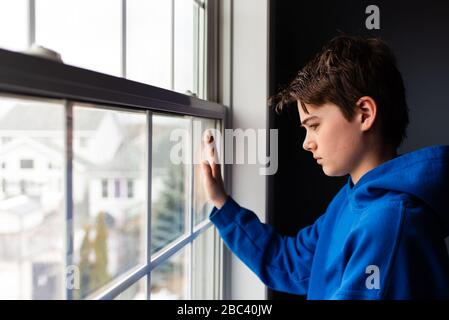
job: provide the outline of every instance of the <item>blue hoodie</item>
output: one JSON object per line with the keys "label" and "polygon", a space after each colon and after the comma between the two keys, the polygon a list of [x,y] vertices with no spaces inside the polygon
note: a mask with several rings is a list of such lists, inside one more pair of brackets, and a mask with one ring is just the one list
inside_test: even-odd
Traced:
{"label": "blue hoodie", "polygon": [[449,299],[449,259],[444,239],[449,233],[449,207],[447,199],[449,192],[449,146],[434,146],[401,155],[369,171],[354,185],[350,177],[345,185],[332,200],[325,212],[310,226],[303,228],[293,237],[283,236],[276,233],[272,226],[262,223],[254,213],[239,206],[230,196],[221,209],[213,208],[209,218],[217,228],[225,244],[269,287],[275,290],[304,295],[309,299],[407,299],[426,298]]}

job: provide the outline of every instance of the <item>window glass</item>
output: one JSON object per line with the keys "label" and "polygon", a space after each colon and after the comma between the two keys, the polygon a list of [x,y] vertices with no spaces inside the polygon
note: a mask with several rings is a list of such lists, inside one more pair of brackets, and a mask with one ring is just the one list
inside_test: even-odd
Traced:
{"label": "window glass", "polygon": [[193,245],[192,275],[192,299],[199,300],[205,300],[214,299],[214,281],[216,277],[214,270],[215,260],[216,255],[214,248],[215,244],[214,237],[214,227],[209,227],[206,231],[201,234],[194,240]]}
{"label": "window glass", "polygon": [[[80,289],[74,292],[74,298],[83,298],[134,267],[146,261],[146,227],[147,180],[146,159],[147,153],[146,112],[124,112],[76,105],[73,112],[74,140],[81,135],[86,137],[87,149],[74,146],[73,159],[73,191],[75,239],[74,243],[75,263],[79,267],[81,278]],[[122,182],[131,179],[136,183],[136,195],[132,198],[121,197]]]}
{"label": "window glass", "polygon": [[207,195],[203,187],[202,178],[201,161],[204,157],[203,152],[203,137],[207,130],[215,130],[216,122],[214,119],[198,118],[193,118],[193,145],[195,158],[194,167],[193,205],[194,217],[194,223],[197,224],[207,219],[213,207],[208,200]]}
{"label": "window glass", "polygon": [[188,247],[177,253],[152,271],[151,278],[151,291],[150,300],[180,300],[187,299],[188,286],[187,282],[188,260],[188,253],[189,247]]}
{"label": "window glass", "polygon": [[28,0],[0,0],[0,48],[11,50],[21,51],[26,49],[28,45]]}
{"label": "window glass", "polygon": [[127,78],[133,80],[168,89],[171,89],[171,30],[172,26],[171,9],[171,1],[149,0],[127,0]]}
{"label": "window glass", "polygon": [[188,204],[189,176],[189,165],[186,163],[189,156],[189,144],[188,135],[190,122],[187,118],[174,116],[157,115],[153,115],[152,186],[152,206],[151,241],[152,245],[151,252],[153,253],[159,250],[183,234],[186,228],[186,221],[189,214]]}
{"label": "window glass", "polygon": [[146,293],[147,281],[147,277],[145,276],[138,281],[132,285],[127,289],[116,297],[114,300],[146,300],[147,296]]}
{"label": "window glass", "polygon": [[174,0],[175,5],[174,36],[174,90],[181,93],[185,93],[188,91],[195,93],[194,83],[195,53],[196,48],[194,35],[197,33],[195,22],[195,18],[194,13],[197,8],[195,1],[185,0]]}
{"label": "window glass", "polygon": [[[63,131],[64,117],[64,105],[60,102],[48,100],[29,100],[0,96],[0,137],[8,137],[7,142],[0,146],[0,163],[6,164],[0,168],[0,180],[2,184],[0,191],[0,299],[64,299],[64,271],[65,266],[64,233],[65,228],[64,197],[60,184],[64,174],[64,135]],[[55,168],[48,169],[48,162],[55,164]],[[30,165],[35,169],[30,171]]]}
{"label": "window glass", "polygon": [[36,0],[36,42],[61,54],[65,63],[121,77],[121,0],[97,0],[93,1],[87,0]]}

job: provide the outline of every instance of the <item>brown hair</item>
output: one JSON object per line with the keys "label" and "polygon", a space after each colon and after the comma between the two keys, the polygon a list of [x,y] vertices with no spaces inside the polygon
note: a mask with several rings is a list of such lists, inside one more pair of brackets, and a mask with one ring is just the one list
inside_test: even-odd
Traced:
{"label": "brown hair", "polygon": [[329,102],[338,105],[348,122],[353,118],[357,100],[363,96],[369,96],[375,100],[378,108],[377,113],[382,134],[386,142],[397,148],[402,142],[406,136],[406,129],[409,123],[408,110],[405,95],[405,90],[402,77],[397,67],[396,60],[393,53],[386,43],[381,38],[340,35],[331,40],[304,68],[299,71],[289,86],[269,99],[269,104],[275,106],[277,112],[281,111],[284,106],[297,100],[299,101],[304,111],[308,113],[305,103],[319,106]]}

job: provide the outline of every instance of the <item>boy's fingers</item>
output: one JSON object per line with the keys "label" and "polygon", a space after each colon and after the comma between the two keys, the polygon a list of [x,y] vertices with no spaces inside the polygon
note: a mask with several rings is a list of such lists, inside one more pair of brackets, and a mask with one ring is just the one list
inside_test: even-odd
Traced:
{"label": "boy's fingers", "polygon": [[211,132],[209,131],[204,132],[203,143],[205,150],[206,160],[211,171],[212,176],[216,179],[221,179],[221,170],[220,165],[218,159],[218,155],[216,151],[215,143],[214,138]]}
{"label": "boy's fingers", "polygon": [[215,150],[215,145],[213,136],[208,132],[206,132],[203,140],[203,144],[205,149],[207,161],[208,160],[210,164],[214,163],[218,163],[217,154]]}
{"label": "boy's fingers", "polygon": [[201,167],[204,174],[207,178],[210,178],[212,175],[212,170],[208,162],[207,161],[203,161],[201,164]]}
{"label": "boy's fingers", "polygon": [[221,168],[219,164],[217,163],[213,163],[212,166],[212,173],[215,179],[222,180],[221,173]]}

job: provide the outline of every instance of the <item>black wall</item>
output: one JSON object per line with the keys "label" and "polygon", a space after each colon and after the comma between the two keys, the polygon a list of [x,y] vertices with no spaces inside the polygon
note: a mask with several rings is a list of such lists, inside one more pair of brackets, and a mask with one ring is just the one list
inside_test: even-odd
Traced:
{"label": "black wall", "polygon": [[[405,82],[410,113],[410,123],[407,140],[399,151],[400,153],[435,144],[449,144],[449,105],[446,94],[449,90],[449,1],[354,1],[325,1],[271,0],[270,9],[270,94],[274,94],[280,87],[288,84],[299,70],[323,45],[340,31],[349,34],[370,34],[382,37],[392,48],[396,55]],[[326,177],[311,155],[302,149],[304,133],[299,126],[299,118],[296,106],[292,105],[288,110],[277,116],[273,111],[270,115],[270,127],[279,129],[279,171],[273,176],[269,177],[268,220],[281,234],[294,235],[302,228],[314,222],[316,218],[324,212],[328,203],[346,181],[347,177],[337,178]],[[365,21],[368,16],[365,12],[366,7],[373,4],[380,8],[380,30],[366,30]],[[269,299],[300,299],[305,298],[269,290]]]}

